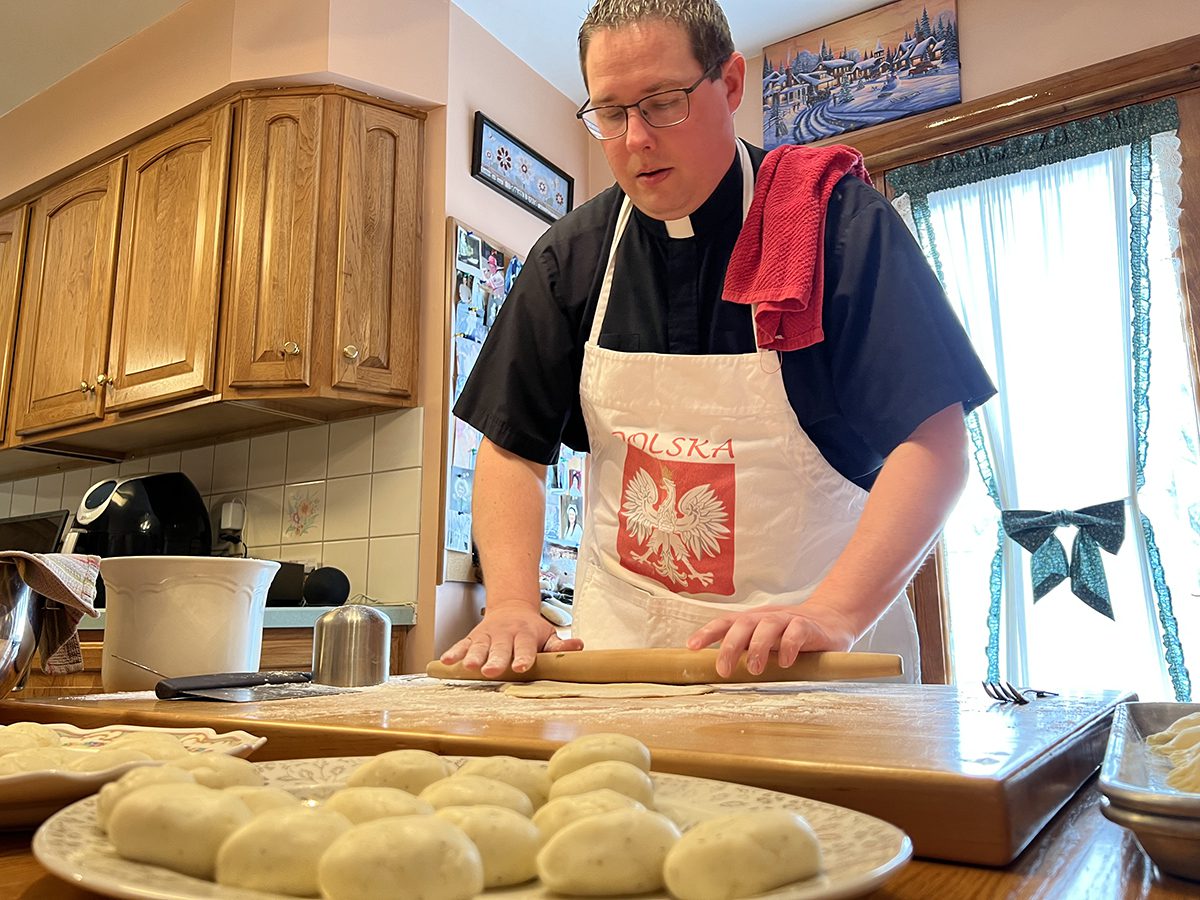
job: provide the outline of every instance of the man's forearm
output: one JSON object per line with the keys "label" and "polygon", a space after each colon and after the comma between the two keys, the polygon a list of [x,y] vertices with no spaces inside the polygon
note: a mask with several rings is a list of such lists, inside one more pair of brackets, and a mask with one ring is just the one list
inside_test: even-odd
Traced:
{"label": "man's forearm", "polygon": [[525,602],[537,607],[540,596],[538,578],[544,534],[546,467],[517,456],[499,448],[484,438],[476,460],[476,478],[473,496],[473,533],[479,552],[488,596],[487,605],[492,608],[514,602]]}
{"label": "man's forearm", "polygon": [[915,574],[933,544],[966,483],[968,471],[968,446],[961,406],[957,403],[928,419],[889,455],[872,489],[852,539],[808,601],[839,610],[859,637],[871,626]]}

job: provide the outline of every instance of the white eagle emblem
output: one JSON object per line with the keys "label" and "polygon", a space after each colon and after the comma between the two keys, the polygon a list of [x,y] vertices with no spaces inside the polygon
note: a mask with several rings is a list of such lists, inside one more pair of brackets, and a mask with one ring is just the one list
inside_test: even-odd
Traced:
{"label": "white eagle emblem", "polygon": [[723,523],[728,517],[724,502],[714,493],[710,483],[690,488],[676,503],[676,486],[669,469],[662,467],[663,498],[659,503],[659,487],[644,467],[626,484],[622,505],[628,532],[639,544],[648,543],[645,554],[632,554],[633,560],[647,564],[656,553],[658,558],[650,564],[656,573],[673,583],[685,585],[693,578],[706,588],[714,581],[712,572],[700,572],[692,565],[691,557],[698,562],[705,556],[716,556],[720,551],[719,541],[728,539],[730,531]]}

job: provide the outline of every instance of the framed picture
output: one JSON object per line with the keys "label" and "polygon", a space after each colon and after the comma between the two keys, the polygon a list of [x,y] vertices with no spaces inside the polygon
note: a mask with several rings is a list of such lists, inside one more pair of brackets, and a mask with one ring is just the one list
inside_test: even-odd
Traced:
{"label": "framed picture", "polygon": [[477,111],[474,117],[474,127],[471,175],[498,192],[513,200],[551,224],[572,209],[574,179],[569,175]]}
{"label": "framed picture", "polygon": [[959,102],[961,98],[956,0],[900,0],[763,48],[763,147],[769,150],[784,144],[803,144]]}

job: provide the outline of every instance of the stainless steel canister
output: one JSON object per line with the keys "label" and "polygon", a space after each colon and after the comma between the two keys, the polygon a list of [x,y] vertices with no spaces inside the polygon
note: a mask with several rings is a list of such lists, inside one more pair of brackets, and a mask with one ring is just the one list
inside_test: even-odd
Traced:
{"label": "stainless steel canister", "polygon": [[16,565],[0,566],[0,699],[22,684],[30,666],[42,631],[45,601],[23,582]]}
{"label": "stainless steel canister", "polygon": [[313,681],[320,684],[349,687],[379,684],[388,679],[390,667],[391,621],[381,611],[365,605],[348,605],[332,609],[317,620],[314,630],[313,661]]}

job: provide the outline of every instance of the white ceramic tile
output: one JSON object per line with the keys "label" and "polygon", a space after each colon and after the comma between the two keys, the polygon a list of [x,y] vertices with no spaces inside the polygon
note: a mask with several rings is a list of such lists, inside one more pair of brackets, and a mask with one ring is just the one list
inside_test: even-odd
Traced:
{"label": "white ceramic tile", "polygon": [[64,474],[63,495],[63,507],[75,513],[78,509],[84,494],[93,483],[92,478],[92,470],[88,468],[70,470]]}
{"label": "white ceramic tile", "polygon": [[46,512],[61,509],[64,476],[62,472],[58,472],[39,477],[37,483],[34,512]]}
{"label": "white ceramic tile", "polygon": [[254,488],[284,484],[287,458],[288,438],[287,431],[273,434],[256,436],[250,439],[249,464],[247,487]]}
{"label": "white ceramic tile", "polygon": [[13,482],[0,483],[0,517],[7,517],[10,515],[13,489]]}
{"label": "white ceramic tile", "polygon": [[180,470],[181,458],[181,453],[177,452],[158,454],[150,456],[148,471],[153,472],[175,472]]}
{"label": "white ceramic tile", "polygon": [[326,515],[325,491],[325,482],[308,482],[297,484],[290,484],[285,487],[283,497],[283,527],[280,544],[288,545],[303,543],[318,542],[322,540]]}
{"label": "white ceramic tile", "polygon": [[416,467],[421,465],[421,450],[423,411],[420,407],[381,414],[375,418],[373,472]]}
{"label": "white ceramic tile", "polygon": [[324,541],[344,540],[367,537],[370,529],[371,493],[372,476],[367,474],[345,478],[330,479],[326,483],[326,518],[324,532]]}
{"label": "white ceramic tile", "polygon": [[247,485],[249,440],[244,439],[215,445],[211,491],[215,493],[233,491],[244,491]]}
{"label": "white ceramic tile", "polygon": [[322,566],[322,551],[323,545],[319,543],[296,543],[281,545],[278,559],[282,561],[295,562],[303,564],[307,572]]}
{"label": "white ceramic tile", "polygon": [[345,541],[324,542],[323,546],[322,565],[328,567],[334,567],[346,574],[350,581],[350,597],[366,592],[368,564],[368,540],[351,540]]}
{"label": "white ceramic tile", "polygon": [[278,560],[280,556],[280,545],[271,545],[269,546],[251,546],[247,548],[247,553],[250,558],[264,559],[269,560]]}
{"label": "white ceramic tile", "polygon": [[251,489],[246,492],[246,523],[242,540],[249,546],[278,544],[281,538],[284,488],[282,484],[271,487]]}
{"label": "white ceramic tile", "polygon": [[91,476],[92,484],[111,479],[117,479],[120,475],[119,470],[119,466],[115,464],[107,464],[99,466],[93,467]]}
{"label": "white ceramic tile", "polygon": [[298,429],[288,432],[288,440],[286,480],[289,484],[308,481],[320,480],[326,477],[329,448],[329,425],[320,425],[312,427]]}
{"label": "white ceramic tile", "polygon": [[120,477],[128,477],[143,474],[149,471],[149,465],[150,461],[149,457],[143,457],[125,460],[121,462],[118,469]]}
{"label": "white ceramic tile", "polygon": [[10,515],[15,516],[34,514],[37,498],[37,492],[38,478],[30,478],[14,482],[13,487],[11,508]]}
{"label": "white ceramic tile", "polygon": [[244,491],[237,491],[214,494],[204,498],[205,503],[209,511],[213,548],[220,550],[225,550],[230,546],[219,538],[221,506],[225,503],[235,500],[245,503],[246,497]]}
{"label": "white ceramic tile", "polygon": [[332,478],[363,474],[371,472],[372,465],[374,434],[374,417],[361,418],[335,422],[330,425],[328,477]]}
{"label": "white ceramic tile", "polygon": [[186,450],[181,453],[180,469],[193,483],[202,495],[212,492],[215,447],[210,445]]}
{"label": "white ceramic tile", "polygon": [[417,534],[397,537],[372,538],[369,543],[367,586],[366,594],[374,601],[380,603],[403,603],[416,601],[417,592],[417,568],[419,540]]}
{"label": "white ceramic tile", "polygon": [[372,475],[370,533],[371,537],[406,534],[415,534],[419,531],[420,519],[420,469],[407,469],[390,472],[377,472]]}

